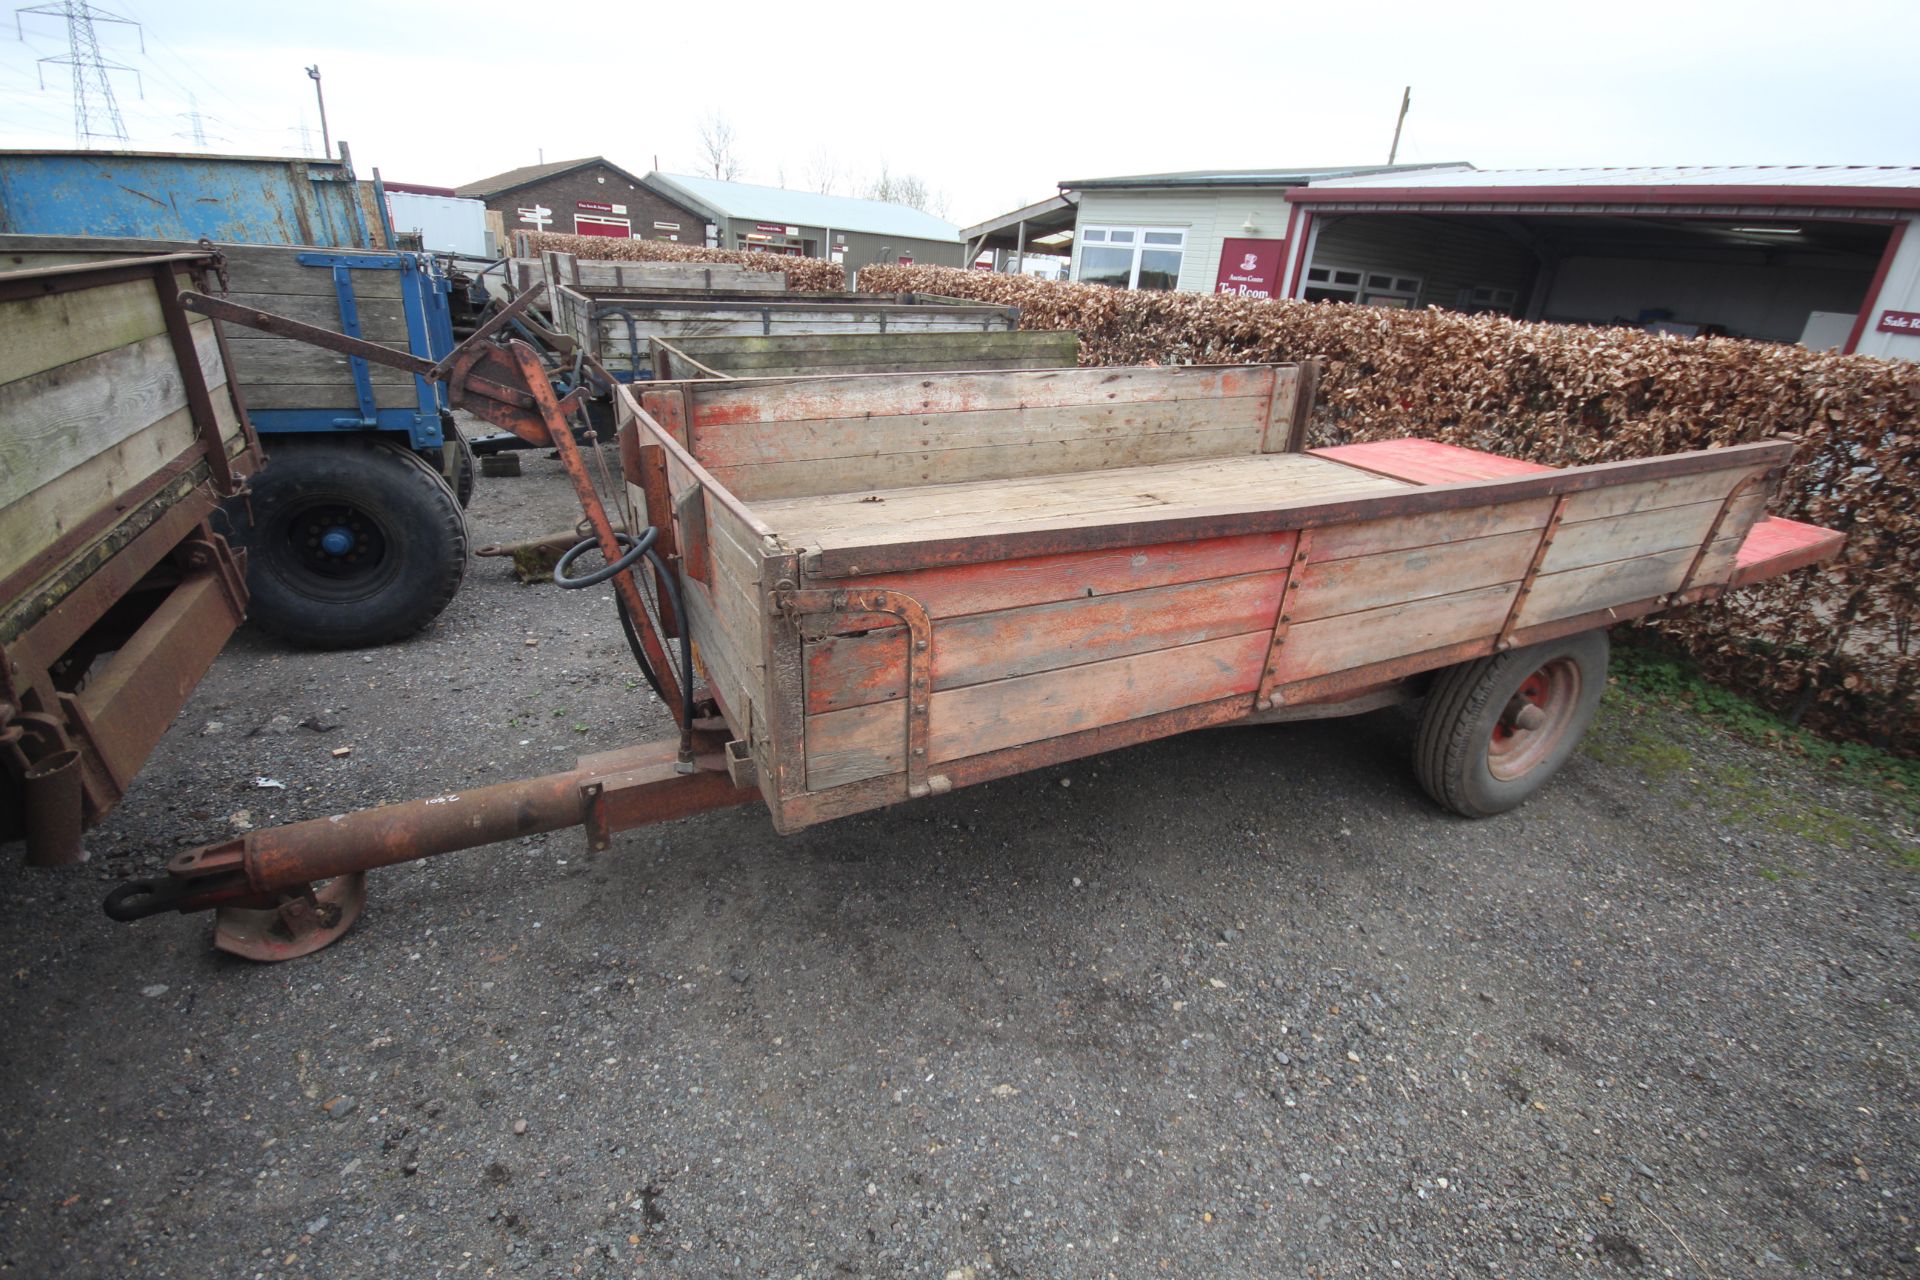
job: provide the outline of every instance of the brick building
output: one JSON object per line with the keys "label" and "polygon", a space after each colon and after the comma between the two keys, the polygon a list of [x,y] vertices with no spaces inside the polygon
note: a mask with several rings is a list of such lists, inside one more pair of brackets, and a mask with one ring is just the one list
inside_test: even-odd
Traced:
{"label": "brick building", "polygon": [[597,156],[518,168],[456,188],[458,196],[478,199],[502,216],[506,231],[529,230],[673,241],[700,247],[707,243],[707,218],[643,183],[641,178]]}

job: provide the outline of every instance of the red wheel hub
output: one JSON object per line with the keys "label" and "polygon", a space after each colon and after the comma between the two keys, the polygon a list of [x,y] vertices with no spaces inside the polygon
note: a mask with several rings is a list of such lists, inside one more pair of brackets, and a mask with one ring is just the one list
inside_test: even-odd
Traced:
{"label": "red wheel hub", "polygon": [[1507,781],[1523,777],[1555,753],[1565,736],[1579,702],[1581,687],[1580,668],[1569,658],[1555,658],[1526,677],[1512,693],[1490,735],[1488,765],[1495,778]]}

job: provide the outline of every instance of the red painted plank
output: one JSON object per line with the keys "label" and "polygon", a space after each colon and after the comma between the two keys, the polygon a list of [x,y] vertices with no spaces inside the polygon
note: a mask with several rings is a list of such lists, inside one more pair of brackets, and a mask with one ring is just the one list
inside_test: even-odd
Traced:
{"label": "red painted plank", "polygon": [[1737,552],[1731,585],[1737,587],[1780,575],[1827,560],[1838,554],[1845,541],[1845,535],[1828,529],[1778,517],[1766,517],[1753,526]]}
{"label": "red painted plank", "polygon": [[1404,439],[1322,448],[1307,451],[1313,455],[1378,474],[1418,484],[1444,484],[1464,481],[1496,479],[1554,471],[1552,467],[1429,440]]}

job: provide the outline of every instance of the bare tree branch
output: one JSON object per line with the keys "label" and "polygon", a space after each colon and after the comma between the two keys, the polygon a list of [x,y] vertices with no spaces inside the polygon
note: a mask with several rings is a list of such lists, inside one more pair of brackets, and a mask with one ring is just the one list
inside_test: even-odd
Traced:
{"label": "bare tree branch", "polygon": [[709,170],[716,179],[726,181],[738,180],[744,171],[737,152],[737,136],[729,120],[716,109],[704,117],[699,126],[699,141],[703,171]]}

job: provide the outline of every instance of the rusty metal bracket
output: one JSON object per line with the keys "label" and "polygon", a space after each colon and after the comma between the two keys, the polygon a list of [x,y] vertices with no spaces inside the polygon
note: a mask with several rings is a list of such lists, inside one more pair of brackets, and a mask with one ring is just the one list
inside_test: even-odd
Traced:
{"label": "rusty metal bracket", "polygon": [[1718,537],[1736,502],[1757,482],[1772,483],[1781,473],[1777,468],[1761,472],[1755,472],[1744,477],[1729,490],[1694,556],[1678,588],[1667,597],[1666,604],[1670,607],[1678,605],[1691,589],[1694,581]]}
{"label": "rusty metal bracket", "polygon": [[1551,548],[1569,501],[1568,495],[1561,495],[1556,500],[1494,644],[1494,652],[1504,652],[1512,647],[1512,637],[1527,600],[1530,595],[1542,564]]}
{"label": "rusty metal bracket", "polygon": [[946,776],[929,773],[931,744],[930,717],[932,694],[932,625],[923,605],[907,593],[878,588],[833,589],[776,588],[771,597],[774,610],[804,632],[803,618],[845,614],[878,613],[898,617],[908,630],[906,698],[906,779],[909,799],[949,792],[952,783]]}
{"label": "rusty metal bracket", "polygon": [[1271,711],[1280,699],[1276,692],[1280,679],[1280,661],[1292,621],[1293,604],[1300,586],[1298,570],[1309,558],[1312,536],[1311,530],[1302,530],[1297,535],[1282,590],[1275,623],[1255,696],[1254,709],[1261,712]]}

